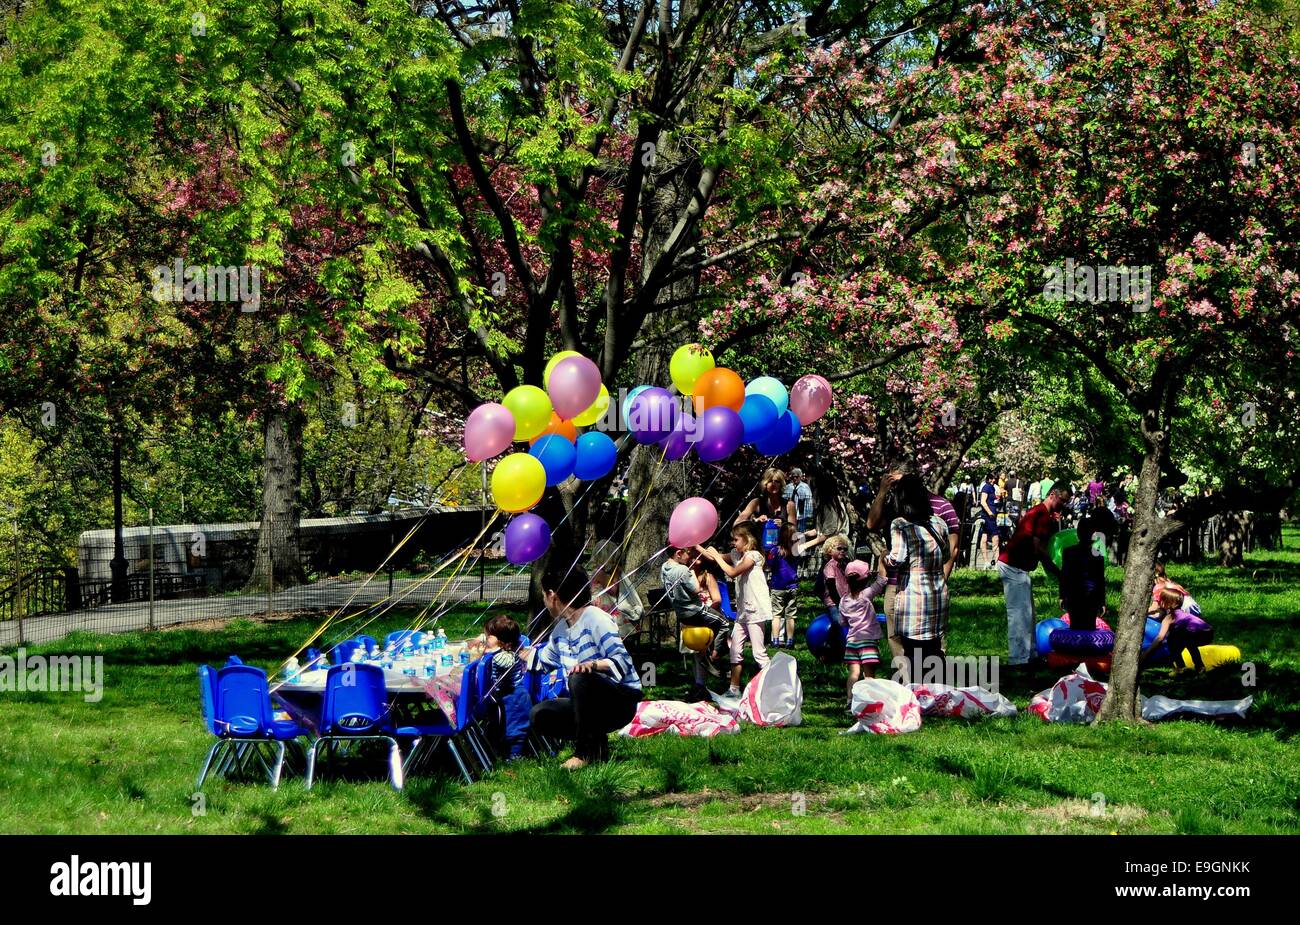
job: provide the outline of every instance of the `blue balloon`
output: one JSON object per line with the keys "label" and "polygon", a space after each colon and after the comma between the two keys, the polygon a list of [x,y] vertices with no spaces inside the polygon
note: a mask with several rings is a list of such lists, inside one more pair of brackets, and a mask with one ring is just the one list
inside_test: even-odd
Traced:
{"label": "blue balloon", "polygon": [[761,454],[767,456],[776,456],[784,454],[796,446],[801,434],[801,426],[796,416],[791,412],[787,410],[772,427],[755,445],[756,450]]}
{"label": "blue balloon", "polygon": [[576,455],[575,445],[564,436],[556,434],[549,434],[540,438],[531,446],[529,453],[541,462],[546,474],[546,483],[548,487],[556,486],[574,474]]}
{"label": "blue balloon", "polygon": [[576,446],[576,459],[573,473],[581,480],[595,480],[607,475],[614,467],[617,457],[617,449],[612,439],[604,433],[597,431],[590,431],[579,436]]}
{"label": "blue balloon", "polygon": [[754,444],[763,439],[780,418],[780,411],[771,399],[761,394],[750,394],[746,398],[739,413],[744,426],[743,443]]}
{"label": "blue balloon", "polygon": [[747,397],[754,395],[762,395],[772,401],[777,410],[778,415],[785,413],[789,408],[789,393],[785,386],[778,380],[770,376],[763,376],[752,380],[746,387],[745,392]]}
{"label": "blue balloon", "polygon": [[623,429],[627,430],[631,429],[627,422],[630,416],[632,405],[636,397],[641,393],[650,388],[650,385],[642,385],[633,388],[627,392],[621,407],[622,423]]}
{"label": "blue balloon", "polygon": [[822,614],[811,622],[806,632],[806,639],[810,652],[822,662],[834,662],[842,658],[845,646],[846,632],[843,626],[833,621],[829,614]]}
{"label": "blue balloon", "polygon": [[1050,637],[1052,632],[1058,629],[1068,629],[1066,622],[1058,617],[1041,620],[1036,626],[1035,639],[1035,647],[1038,654],[1044,656],[1051,652]]}

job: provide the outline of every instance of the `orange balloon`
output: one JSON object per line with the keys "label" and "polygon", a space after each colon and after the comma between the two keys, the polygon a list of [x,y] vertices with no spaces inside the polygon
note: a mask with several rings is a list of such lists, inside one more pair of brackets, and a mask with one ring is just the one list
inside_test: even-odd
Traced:
{"label": "orange balloon", "polygon": [[576,443],[578,435],[576,426],[571,421],[561,420],[556,412],[552,411],[549,422],[544,430],[536,437],[529,441],[530,445],[534,444],[544,436],[554,434],[562,436]]}
{"label": "orange balloon", "polygon": [[745,401],[745,384],[739,375],[730,369],[717,367],[702,374],[696,382],[693,393],[693,398],[696,415],[712,407],[724,406],[739,412]]}

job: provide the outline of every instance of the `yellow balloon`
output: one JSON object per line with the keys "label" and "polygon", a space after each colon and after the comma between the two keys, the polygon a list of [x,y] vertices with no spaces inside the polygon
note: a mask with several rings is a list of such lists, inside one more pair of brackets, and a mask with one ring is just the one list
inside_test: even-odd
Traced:
{"label": "yellow balloon", "polygon": [[699,652],[705,651],[713,638],[713,632],[709,627],[701,626],[687,626],[682,629],[682,639],[685,646],[692,651]]}
{"label": "yellow balloon", "polygon": [[505,397],[501,403],[513,414],[516,424],[515,441],[526,441],[538,436],[549,424],[552,411],[552,404],[545,391],[538,387],[530,385],[514,387]]}
{"label": "yellow balloon", "polygon": [[568,357],[581,356],[579,352],[571,350],[564,350],[553,355],[544,368],[544,373],[543,378],[545,387],[549,389],[549,381],[554,367],[560,362]]}
{"label": "yellow balloon", "polygon": [[715,367],[715,359],[708,349],[698,344],[688,344],[678,348],[670,359],[670,375],[673,383],[682,395],[691,395],[699,377]]}
{"label": "yellow balloon", "polygon": [[502,459],[493,472],[491,482],[493,500],[501,510],[510,513],[519,513],[532,508],[541,498],[545,489],[546,476],[544,468],[539,460],[527,453],[514,453]]}
{"label": "yellow balloon", "polygon": [[572,423],[578,426],[590,426],[594,424],[604,416],[610,404],[610,395],[608,389],[602,384],[596,401],[585,411],[573,419]]}

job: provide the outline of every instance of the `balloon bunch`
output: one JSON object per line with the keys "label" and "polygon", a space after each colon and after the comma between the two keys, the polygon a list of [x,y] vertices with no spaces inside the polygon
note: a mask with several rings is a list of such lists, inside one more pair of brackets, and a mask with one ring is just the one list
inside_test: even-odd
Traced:
{"label": "balloon bunch", "polygon": [[488,402],[476,407],[464,423],[464,451],[469,462],[483,462],[508,450],[514,442],[529,442],[529,451],[510,453],[497,464],[491,478],[492,499],[500,510],[514,515],[504,534],[506,558],[514,565],[526,565],[541,557],[550,546],[550,528],[542,517],[527,512],[541,500],[546,488],[556,486],[573,476],[586,481],[601,478],[613,469],[618,449],[607,434],[592,430],[579,436],[577,427],[593,425],[606,413],[611,399],[594,362],[574,351],[563,351],[550,358],[543,375],[544,389],[529,385],[518,386],[506,394],[501,403]]}

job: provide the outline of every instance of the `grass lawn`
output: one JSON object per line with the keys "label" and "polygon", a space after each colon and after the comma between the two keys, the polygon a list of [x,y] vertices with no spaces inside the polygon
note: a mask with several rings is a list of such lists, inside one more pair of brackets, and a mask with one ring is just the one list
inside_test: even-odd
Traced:
{"label": "grass lawn", "polygon": [[[805,689],[802,727],[744,730],[712,741],[665,737],[614,741],[614,762],[570,775],[554,761],[523,761],[466,787],[447,776],[416,777],[398,794],[381,779],[381,762],[371,783],[325,779],[309,794],[296,776],[274,793],[265,785],[208,779],[202,815],[194,812],[193,781],[210,741],[200,719],[195,665],[222,664],[229,653],[271,668],[308,636],[316,620],[235,621],[211,632],[189,629],[106,637],[80,634],[28,654],[103,654],[106,663],[103,699],[91,705],[74,693],[0,693],[0,833],[371,833],[538,832],[705,833],[1037,833],[1297,833],[1300,821],[1300,532],[1287,530],[1285,551],[1254,553],[1243,571],[1172,565],[1170,575],[1190,588],[1216,629],[1216,642],[1236,644],[1256,669],[1256,687],[1244,690],[1239,668],[1176,681],[1161,669],[1147,675],[1142,691],[1186,698],[1236,699],[1250,692],[1256,699],[1245,720],[1213,723],[1183,720],[1142,728],[1049,726],[1024,714],[1009,720],[927,720],[919,732],[901,736],[837,736],[844,727],[842,669],[818,665],[803,649],[796,652]],[[1005,614],[995,573],[964,571],[953,578],[951,654],[1005,654]],[[688,680],[680,655],[667,649],[635,654],[656,664],[659,700],[680,697]],[[1013,681],[1004,671],[1001,689],[1023,709],[1033,692],[1051,685],[1056,672]],[[481,611],[466,608],[443,619],[449,635],[464,633],[481,621]],[[1056,614],[1054,583],[1040,573],[1035,580],[1040,615]],[[1121,570],[1110,569],[1112,607],[1117,606]],[[410,615],[400,615],[371,630],[399,628]],[[810,599],[800,617],[803,626],[812,612]]]}

